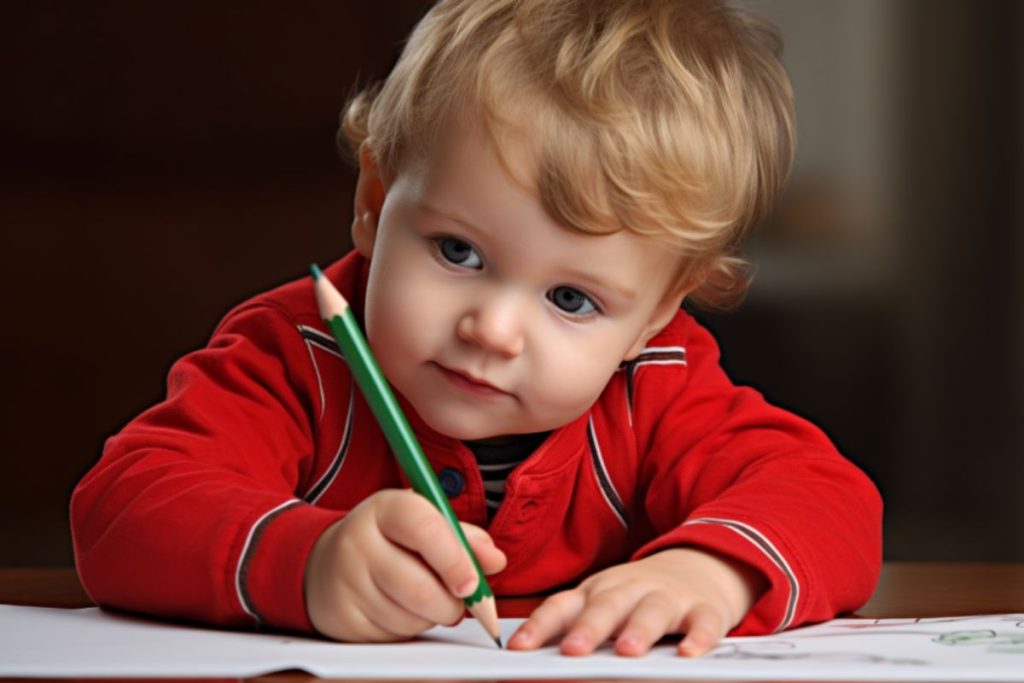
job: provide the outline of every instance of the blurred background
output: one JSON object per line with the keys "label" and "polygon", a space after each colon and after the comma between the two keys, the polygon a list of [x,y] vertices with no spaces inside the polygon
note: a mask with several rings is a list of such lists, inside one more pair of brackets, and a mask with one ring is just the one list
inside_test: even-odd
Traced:
{"label": "blurred background", "polygon": [[[354,172],[333,146],[337,113],[353,89],[384,76],[427,1],[371,3],[320,0],[193,2],[20,0],[0,4],[0,232],[4,304],[0,566],[69,565],[72,561],[66,508],[72,485],[97,458],[105,438],[162,395],[165,372],[175,358],[205,342],[220,316],[248,296],[305,274],[310,261],[328,262],[347,251]],[[1024,3],[988,0],[747,0],[747,4],[779,23],[786,41],[785,60],[797,91],[800,147],[792,180],[774,217],[750,245],[759,270],[750,298],[736,314],[700,316],[718,334],[731,376],[823,426],[848,456],[874,477],[886,500],[886,559],[1024,561],[1024,65]]]}

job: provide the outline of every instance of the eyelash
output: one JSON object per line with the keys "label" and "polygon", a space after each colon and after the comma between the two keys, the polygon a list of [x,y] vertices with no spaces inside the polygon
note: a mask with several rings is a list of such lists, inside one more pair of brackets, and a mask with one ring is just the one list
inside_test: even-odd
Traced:
{"label": "eyelash", "polygon": [[[560,285],[553,288],[546,293],[546,298],[563,313],[578,318],[584,318],[599,314],[602,312],[598,304],[587,294],[574,287],[564,285]],[[581,313],[577,311],[571,311],[561,307],[556,301],[556,296],[559,291],[571,291],[577,296],[582,298],[585,306],[588,302],[592,310]]]}
{"label": "eyelash", "polygon": [[[441,261],[445,265],[476,270],[482,269],[483,265],[482,260],[476,248],[468,242],[459,238],[448,236],[435,237],[430,240],[436,255]],[[464,247],[469,249],[472,255],[476,257],[478,263],[473,265],[465,265],[464,262],[455,260],[449,257],[445,250],[445,245],[450,245],[456,242],[460,247]]]}
{"label": "eyelash", "polygon": [[[482,269],[483,262],[475,247],[468,242],[459,238],[450,236],[441,236],[430,238],[436,256],[444,266],[478,270]],[[575,287],[564,285],[560,285],[553,288],[546,293],[546,298],[563,314],[577,318],[585,318],[603,313],[602,307],[589,295]],[[590,303],[591,310],[584,313],[563,309],[556,301],[557,292],[571,292],[583,299],[583,305]],[[458,261],[450,257],[445,248],[447,246],[457,246],[460,250],[468,248],[471,255],[476,257],[477,263],[472,265],[465,265],[465,261]]]}

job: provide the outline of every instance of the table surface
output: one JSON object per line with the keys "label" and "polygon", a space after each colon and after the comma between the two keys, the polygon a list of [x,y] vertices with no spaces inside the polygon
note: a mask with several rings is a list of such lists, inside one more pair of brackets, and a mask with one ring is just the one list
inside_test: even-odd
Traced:
{"label": "table surface", "polygon": [[[879,584],[872,598],[856,615],[873,618],[946,616],[994,613],[1024,612],[1024,563],[956,563],[888,562],[883,567]],[[92,605],[72,568],[0,568],[0,603],[57,607],[84,607]],[[539,600],[526,598],[499,601],[501,615],[506,616],[524,616]],[[300,672],[287,672],[250,679],[264,683],[294,683],[311,681],[315,678]]]}

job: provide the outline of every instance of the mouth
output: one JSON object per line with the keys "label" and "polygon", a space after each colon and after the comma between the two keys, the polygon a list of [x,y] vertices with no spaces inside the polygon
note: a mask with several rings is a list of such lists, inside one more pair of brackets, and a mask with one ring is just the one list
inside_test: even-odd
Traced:
{"label": "mouth", "polygon": [[463,371],[451,369],[437,363],[432,363],[449,383],[462,391],[481,397],[487,397],[510,396],[511,394],[482,379],[473,376]]}

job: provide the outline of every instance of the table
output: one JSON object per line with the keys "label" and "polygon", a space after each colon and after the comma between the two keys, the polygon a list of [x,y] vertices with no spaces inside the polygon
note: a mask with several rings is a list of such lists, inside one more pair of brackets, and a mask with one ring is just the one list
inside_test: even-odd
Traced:
{"label": "table", "polygon": [[[857,616],[876,618],[946,616],[989,613],[1024,612],[1024,563],[958,563],[888,562],[884,564],[878,588],[869,602],[857,612]],[[92,605],[72,568],[0,568],[0,603],[55,607],[85,607]],[[525,616],[539,599],[501,600],[502,616]],[[285,672],[250,680],[261,683],[307,683],[315,678],[300,672]]]}

